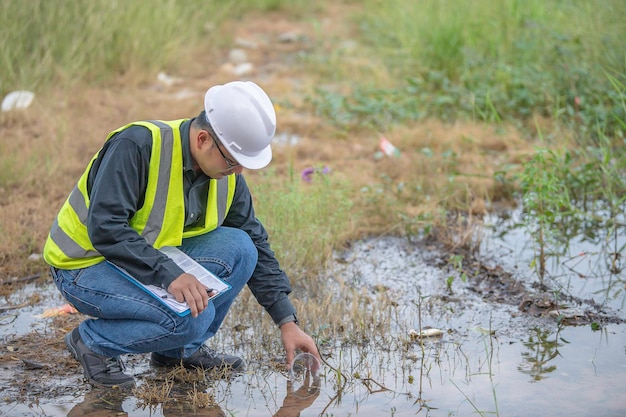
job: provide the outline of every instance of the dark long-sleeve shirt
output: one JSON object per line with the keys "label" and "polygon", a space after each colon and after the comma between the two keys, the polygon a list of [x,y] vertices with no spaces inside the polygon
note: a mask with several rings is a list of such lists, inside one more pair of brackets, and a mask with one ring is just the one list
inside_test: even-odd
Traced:
{"label": "dark long-sleeve shirt", "polygon": [[[90,171],[87,184],[90,202],[87,224],[90,239],[96,250],[108,260],[125,269],[143,283],[157,285],[166,288],[183,272],[173,261],[147,243],[129,224],[129,220],[142,207],[148,179],[149,162],[152,149],[152,139],[149,130],[141,126],[131,126],[115,135],[105,143]],[[258,250],[258,263],[248,285],[259,303],[265,308],[276,323],[296,312],[288,297],[291,289],[288,277],[282,270],[268,242],[267,232],[255,215],[250,192],[243,176],[238,174],[233,202],[222,226],[239,228],[248,233]],[[185,209],[185,227],[189,227],[204,219],[210,178],[203,174],[196,175],[192,167],[192,160],[189,148],[189,129],[191,121],[187,120],[180,127],[183,153]]]}

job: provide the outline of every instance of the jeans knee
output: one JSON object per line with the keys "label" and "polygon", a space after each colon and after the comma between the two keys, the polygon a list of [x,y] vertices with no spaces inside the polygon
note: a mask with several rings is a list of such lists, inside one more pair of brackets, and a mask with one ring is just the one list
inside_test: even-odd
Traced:
{"label": "jeans knee", "polygon": [[194,237],[184,239],[181,248],[185,252],[212,272],[221,277],[227,277],[236,272],[247,279],[252,275],[258,260],[258,250],[249,235],[241,229],[222,226],[208,233]]}
{"label": "jeans knee", "polygon": [[233,270],[240,270],[243,275],[251,276],[256,266],[258,259],[258,250],[251,238],[246,232],[240,229],[227,227],[219,227],[220,239],[220,245],[228,252],[233,263],[231,266]]}
{"label": "jeans knee", "polygon": [[239,244],[234,246],[238,249],[239,257],[238,262],[244,265],[248,268],[251,275],[255,268],[258,260],[258,250],[254,243],[247,233],[239,229],[235,229],[242,235],[237,239]]}

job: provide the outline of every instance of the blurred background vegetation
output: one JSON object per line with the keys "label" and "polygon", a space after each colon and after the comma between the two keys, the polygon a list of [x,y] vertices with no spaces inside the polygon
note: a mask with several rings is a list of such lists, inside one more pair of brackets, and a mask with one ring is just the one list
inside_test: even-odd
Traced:
{"label": "blurred background vegetation", "polygon": [[[347,1],[361,10],[354,17],[360,31],[356,43],[370,60],[369,65],[354,61],[342,42],[326,54],[302,57],[310,63],[309,70],[325,75],[327,80],[343,82],[342,91],[320,89],[312,100],[319,112],[340,127],[374,126],[384,130],[390,125],[429,116],[447,119],[466,117],[496,122],[503,120],[532,123],[531,116],[540,115],[574,128],[583,143],[592,142],[599,134],[623,137],[625,114],[623,92],[626,70],[626,2],[619,0],[481,0],[469,2],[454,0]],[[147,5],[144,1],[82,0],[8,0],[0,3],[0,91],[2,95],[19,88],[41,91],[46,85],[73,81],[104,82],[127,72],[148,72],[174,65],[192,44],[213,43],[218,46],[228,40],[228,34],[219,31],[220,22],[251,12],[281,9],[303,19],[326,3],[297,0],[244,0],[240,1],[190,0],[153,0]]]}
{"label": "blurred background vegetation", "polygon": [[[577,199],[606,201],[613,212],[623,211],[625,190],[626,74],[626,1],[620,0],[388,0],[342,0],[352,11],[350,25],[356,29],[348,38],[320,40],[295,63],[318,79],[317,86],[305,99],[310,111],[323,119],[339,139],[365,130],[382,132],[426,119],[479,121],[495,126],[514,126],[542,148],[552,148],[549,163],[540,158],[542,149],[527,161],[544,164],[537,169],[504,166],[491,176],[501,194],[495,197],[495,186],[480,196],[487,201],[505,196],[525,201],[544,228],[562,218],[554,212],[571,213]],[[220,48],[232,42],[232,34],[223,30],[223,22],[236,22],[248,14],[278,11],[319,28],[316,14],[332,2],[299,0],[150,0],[5,0],[0,3],[0,96],[21,88],[44,93],[49,86],[70,86],[75,83],[106,85],[116,79],[171,69],[200,43]],[[260,184],[259,206],[274,215],[265,221],[277,231],[275,246],[286,253],[300,246],[301,252],[287,257],[287,263],[302,268],[317,263],[328,254],[329,242],[347,237],[337,230],[354,230],[358,213],[349,205],[359,199],[369,208],[361,213],[370,218],[373,213],[390,219],[377,232],[388,230],[401,219],[408,233],[432,233],[434,223],[451,220],[451,212],[470,211],[471,198],[477,194],[462,181],[456,181],[460,155],[453,152],[434,153],[429,147],[417,148],[420,159],[413,167],[421,176],[414,182],[399,182],[383,173],[369,189],[352,189],[346,184],[333,184],[335,192],[329,193],[327,183],[307,188],[305,199],[297,175],[284,177],[279,187]],[[15,177],[7,169],[20,170],[1,155],[5,181]],[[317,230],[296,245],[292,238],[308,227]],[[572,198],[555,198],[548,190],[556,189]],[[352,202],[336,206],[337,192]],[[405,207],[429,204],[427,208],[406,212]],[[547,167],[554,173],[547,178],[536,175]],[[29,240],[28,250],[34,250],[39,240]],[[563,206],[565,199],[574,205]]]}

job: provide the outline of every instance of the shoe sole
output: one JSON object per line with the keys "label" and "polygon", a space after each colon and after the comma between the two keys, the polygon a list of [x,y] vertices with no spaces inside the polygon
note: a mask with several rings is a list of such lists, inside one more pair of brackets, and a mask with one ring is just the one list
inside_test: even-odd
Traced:
{"label": "shoe sole", "polygon": [[89,381],[89,383],[95,386],[103,388],[129,388],[134,386],[134,381],[132,380],[122,384],[107,385],[94,380],[90,377],[83,362],[80,360],[73,342],[72,337],[73,331],[67,334],[64,338],[65,345],[74,358],[76,360],[80,363],[83,370],[84,377]]}

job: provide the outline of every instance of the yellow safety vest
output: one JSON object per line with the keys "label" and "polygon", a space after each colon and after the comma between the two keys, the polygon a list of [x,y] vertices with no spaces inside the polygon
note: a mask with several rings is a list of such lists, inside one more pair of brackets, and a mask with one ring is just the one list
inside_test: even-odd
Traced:
{"label": "yellow safety vest", "polygon": [[[185,217],[183,179],[183,162],[180,126],[186,119],[173,121],[149,121],[132,123],[109,133],[107,140],[120,131],[134,125],[144,126],[151,131],[153,142],[144,204],[129,221],[129,225],[143,237],[147,243],[157,248],[165,246],[180,246],[183,238],[195,236],[210,232],[221,225],[232,203],[236,184],[236,175],[230,175],[218,180],[210,179],[204,225],[184,230]],[[98,156],[99,151],[92,159],[73,190],[63,205],[50,231],[44,249],[44,258],[50,265],[62,269],[76,269],[91,266],[103,261],[104,257],[97,252],[90,241],[86,222],[90,203],[87,191],[87,180],[91,167]]]}

